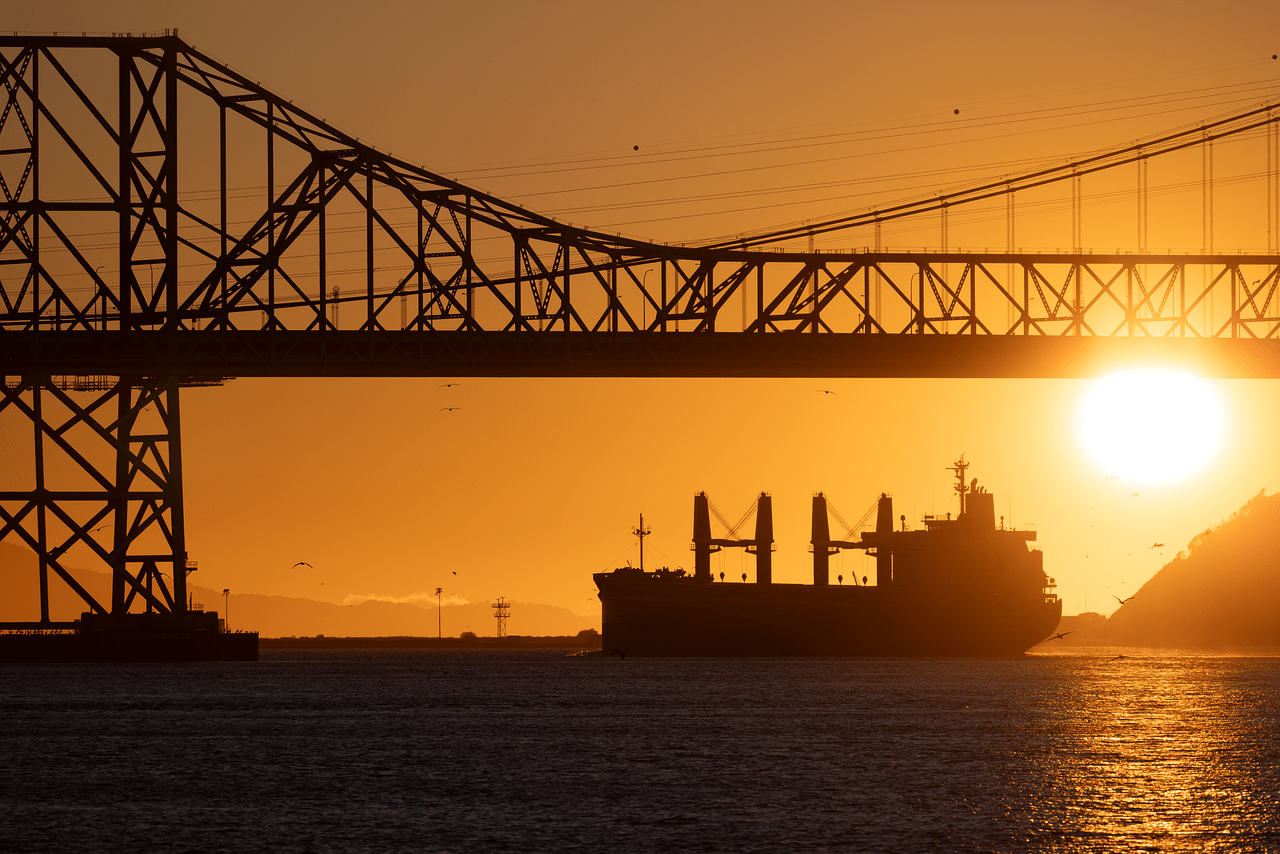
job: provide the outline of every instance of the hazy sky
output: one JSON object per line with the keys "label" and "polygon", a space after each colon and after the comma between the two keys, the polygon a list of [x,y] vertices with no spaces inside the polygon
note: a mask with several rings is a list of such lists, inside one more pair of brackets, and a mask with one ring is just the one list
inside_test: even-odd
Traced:
{"label": "hazy sky", "polygon": [[[665,241],[690,241],[800,221],[1106,147],[1277,97],[1277,10],[1271,2],[1123,4],[757,3],[363,3],[358,6],[308,3],[45,3],[6,9],[4,27],[25,31],[140,31],[177,27],[185,41],[382,150],[570,221]],[[761,489],[775,495],[778,581],[808,580],[809,495],[823,489],[851,523],[885,490],[909,518],[956,509],[946,468],[961,452],[1015,524],[1034,523],[1069,612],[1114,609],[1111,592],[1131,593],[1195,533],[1226,515],[1261,488],[1280,489],[1280,460],[1273,430],[1280,383],[1219,382],[1229,419],[1225,446],[1209,468],[1158,488],[1115,481],[1084,450],[1078,422],[1090,381],[465,380],[454,389],[432,380],[238,380],[223,388],[183,393],[188,541],[203,586],[342,601],[346,596],[410,597],[444,585],[447,599],[537,601],[598,613],[590,574],[624,561],[639,512],[654,529],[646,560],[690,567],[691,496],[701,489],[733,520]],[[1254,185],[1244,180],[1221,195],[1220,242],[1266,249]],[[1200,245],[1199,201],[1168,190],[1166,205],[1153,200],[1154,247]],[[1132,244],[1131,221],[1113,211],[1090,219],[1085,233],[1108,246]],[[1065,207],[1047,202],[1044,222],[1027,224],[1026,240],[1054,246]],[[1153,174],[1154,184],[1199,181],[1198,159]],[[1248,175],[1253,153],[1223,151],[1219,175]],[[733,552],[712,569],[754,575],[753,559]],[[833,562],[834,572],[863,574],[857,554]],[[935,237],[903,232],[900,245],[927,245]],[[867,237],[844,235],[829,245],[864,245]],[[1168,542],[1163,558],[1145,546]]]}

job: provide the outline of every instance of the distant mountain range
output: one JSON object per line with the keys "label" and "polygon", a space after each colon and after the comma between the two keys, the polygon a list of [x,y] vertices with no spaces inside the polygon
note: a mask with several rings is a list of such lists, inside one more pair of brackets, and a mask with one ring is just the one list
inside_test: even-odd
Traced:
{"label": "distant mountain range", "polygon": [[1107,619],[1095,613],[1064,618],[1059,631],[1073,631],[1065,640],[1042,643],[1036,650],[1050,650],[1055,645],[1098,645],[1233,651],[1261,647],[1280,647],[1280,494],[1266,495],[1262,490],[1229,518],[1203,531]]}
{"label": "distant mountain range", "polygon": [[[443,606],[442,613],[434,606],[373,601],[347,607],[303,598],[233,593],[225,610],[222,592],[192,584],[190,590],[196,602],[229,618],[231,627],[258,631],[261,637],[317,636],[321,634],[332,637],[436,636],[438,631],[453,638],[468,630],[482,637],[495,635],[496,625],[490,602]],[[33,621],[39,619],[38,567],[35,554],[23,547],[0,542],[0,621]],[[507,627],[509,635],[571,636],[586,628],[600,628],[600,616],[584,616],[556,606],[513,601]],[[56,621],[76,620],[88,607],[56,576],[50,580],[50,618]],[[107,606],[110,600],[110,576],[104,572],[77,569],[74,576],[97,601]]]}

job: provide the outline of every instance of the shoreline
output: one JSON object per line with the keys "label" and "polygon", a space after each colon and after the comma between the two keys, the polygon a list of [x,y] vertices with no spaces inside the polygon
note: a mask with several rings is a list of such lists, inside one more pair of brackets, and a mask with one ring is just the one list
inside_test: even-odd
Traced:
{"label": "shoreline", "polygon": [[601,649],[601,636],[596,632],[584,633],[571,636],[529,636],[487,637],[450,637],[440,638],[412,636],[354,637],[329,637],[322,635],[309,637],[259,638],[259,649],[336,649],[351,648],[374,649],[525,649],[550,648]]}

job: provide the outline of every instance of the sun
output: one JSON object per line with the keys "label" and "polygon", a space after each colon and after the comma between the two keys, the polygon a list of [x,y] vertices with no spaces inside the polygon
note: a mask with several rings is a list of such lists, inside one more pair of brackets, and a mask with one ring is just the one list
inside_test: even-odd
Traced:
{"label": "sun", "polygon": [[1208,460],[1217,449],[1223,426],[1222,408],[1211,387],[1204,381],[1190,375],[1171,373],[1126,373],[1109,376],[1096,387],[1085,406],[1083,427],[1086,444],[1100,462],[1118,475],[1142,481],[1170,480],[1192,472]]}

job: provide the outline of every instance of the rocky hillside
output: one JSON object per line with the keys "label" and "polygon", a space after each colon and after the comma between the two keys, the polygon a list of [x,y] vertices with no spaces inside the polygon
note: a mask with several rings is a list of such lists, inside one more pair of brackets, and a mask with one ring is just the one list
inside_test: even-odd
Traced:
{"label": "rocky hillside", "polygon": [[1229,650],[1256,647],[1280,647],[1280,493],[1268,496],[1262,490],[1229,518],[1199,534],[1107,620],[1086,620],[1070,625],[1065,617],[1062,630],[1076,628],[1071,644]]}

